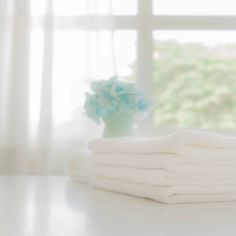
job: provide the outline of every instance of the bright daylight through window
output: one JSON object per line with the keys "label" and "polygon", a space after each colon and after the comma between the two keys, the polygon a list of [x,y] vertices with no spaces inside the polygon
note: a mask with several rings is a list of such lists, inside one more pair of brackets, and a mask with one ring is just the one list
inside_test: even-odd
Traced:
{"label": "bright daylight through window", "polygon": [[[53,98],[54,116],[55,121],[59,123],[67,120],[78,105],[82,106],[84,101],[83,93],[78,93],[78,88],[86,90],[89,82],[85,75],[89,74],[89,78],[106,78],[112,75],[112,70],[114,62],[111,55],[112,49],[114,51],[117,74],[130,80],[135,80],[148,94],[152,94],[154,105],[152,116],[148,121],[151,128],[193,128],[216,129],[233,129],[236,124],[236,71],[236,3],[232,0],[221,0],[217,1],[209,0],[178,0],[174,1],[168,0],[95,0],[91,1],[85,0],[54,0],[53,13],[55,17],[54,46],[53,58],[54,68]],[[32,59],[31,68],[33,81],[32,86],[32,121],[37,119],[34,109],[37,102],[37,79],[40,70],[37,66],[41,56],[41,49],[43,33],[36,22],[35,27],[31,34]],[[84,30],[80,23],[85,18],[93,21],[94,12],[98,13],[100,20],[104,22],[107,16],[112,14],[113,28],[113,34],[107,31],[107,24],[101,24],[98,29],[94,28],[88,32]],[[44,1],[31,0],[31,12],[36,21],[44,14]],[[88,8],[87,3],[98,1],[96,9]],[[102,60],[104,66],[97,69],[96,64],[97,60]],[[93,61],[88,64],[88,59],[83,55],[90,55]],[[102,57],[98,56],[98,49],[102,53]],[[88,42],[90,52],[86,51]],[[70,63],[65,62],[70,58]],[[114,48],[109,47],[112,43]]]}

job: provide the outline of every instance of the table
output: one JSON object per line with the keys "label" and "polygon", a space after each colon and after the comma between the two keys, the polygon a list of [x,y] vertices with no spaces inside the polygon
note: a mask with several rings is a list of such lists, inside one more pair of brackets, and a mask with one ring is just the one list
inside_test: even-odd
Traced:
{"label": "table", "polygon": [[96,189],[84,184],[79,184],[70,180],[69,177],[50,177],[30,176],[26,177],[0,176],[0,236],[124,236],[155,236],[194,236],[198,235],[205,236],[236,236],[236,203],[185,204],[173,205],[165,205],[149,200],[137,198]]}

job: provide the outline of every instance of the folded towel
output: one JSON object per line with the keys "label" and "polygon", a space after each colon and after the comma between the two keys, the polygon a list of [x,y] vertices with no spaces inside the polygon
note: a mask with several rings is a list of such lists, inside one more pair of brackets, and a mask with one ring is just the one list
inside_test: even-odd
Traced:
{"label": "folded towel", "polygon": [[[209,154],[216,154],[216,150],[219,151],[223,151],[229,154],[229,157],[236,157],[236,137],[230,137],[215,133],[199,131],[178,131],[171,134],[164,136],[153,138],[116,138],[96,140],[89,144],[89,149],[96,153],[169,153],[186,154],[190,154],[196,149],[197,151],[199,147],[204,150],[209,151]],[[195,148],[189,152],[185,153],[186,147]],[[219,155],[222,156],[222,154]]]}
{"label": "folded towel", "polygon": [[215,176],[199,175],[178,173],[170,171],[163,170],[157,169],[146,169],[132,168],[122,167],[100,166],[93,166],[91,169],[91,176],[100,176],[105,177],[109,179],[118,179],[131,182],[138,183],[148,184],[162,186],[232,186],[236,187],[236,172],[234,176]]}
{"label": "folded towel", "polygon": [[236,201],[236,187],[211,187],[207,186],[197,187],[186,186],[166,187],[157,186],[153,185],[132,183],[132,182],[113,179],[104,178],[99,176],[93,176],[90,181],[93,186],[107,190],[117,192],[124,194],[128,194],[134,196],[152,199],[164,203],[178,203],[213,202]]}
{"label": "folded towel", "polygon": [[236,158],[232,159],[228,159],[223,157],[212,160],[212,158],[190,158],[192,157],[186,158],[177,154],[136,154],[114,153],[96,153],[91,155],[91,165],[100,166],[98,165],[108,166],[115,167],[113,166],[124,167],[138,168],[149,169],[160,169],[172,171],[185,174],[186,173],[203,175],[224,176],[236,176]]}
{"label": "folded towel", "polygon": [[68,172],[68,173],[72,180],[73,180],[84,183],[89,183],[89,178],[90,176],[86,174],[81,174],[77,172]]}
{"label": "folded towel", "polygon": [[[203,164],[199,159],[182,158],[174,154],[129,154],[92,154],[88,152],[74,152],[68,161],[68,172],[71,177],[78,180],[79,179],[83,181],[88,181],[90,175],[91,166],[96,175],[101,175],[110,178],[115,178],[134,181],[136,182],[160,185],[215,185],[213,186],[222,185],[235,185],[236,169],[235,163],[229,163],[225,161],[224,164],[213,162],[210,159]],[[195,164],[193,160],[200,162]]]}
{"label": "folded towel", "polygon": [[91,156],[89,152],[73,152],[68,159],[67,168],[67,172],[70,177],[76,181],[87,182],[89,181],[90,173],[90,166],[89,157]]}
{"label": "folded towel", "polygon": [[[90,165],[88,162],[90,154],[84,152],[75,153],[68,161],[68,171],[71,178],[77,181],[87,182],[96,187],[111,191],[122,193],[145,198],[149,198],[164,203],[176,203],[199,202],[235,201],[236,201],[236,180],[232,177],[214,177],[216,178],[202,176],[200,175],[196,177],[192,174],[185,174],[173,175],[174,172],[155,169],[144,169],[121,167],[117,166],[115,167]],[[90,171],[92,167],[92,172]]]}
{"label": "folded towel", "polygon": [[213,161],[211,162],[217,161],[221,161],[219,162],[225,163],[225,161],[234,162],[235,162],[236,158],[236,149],[234,148],[221,148],[211,147],[193,146],[189,145],[185,145],[180,148],[179,147],[178,153],[187,158],[194,158],[196,159],[201,158],[202,161],[207,160],[207,159]]}

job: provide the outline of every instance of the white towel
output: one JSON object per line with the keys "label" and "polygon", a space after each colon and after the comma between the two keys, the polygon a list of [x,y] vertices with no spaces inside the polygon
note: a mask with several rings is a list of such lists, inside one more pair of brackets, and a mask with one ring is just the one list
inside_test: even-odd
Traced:
{"label": "white towel", "polygon": [[96,153],[91,155],[91,165],[101,165],[115,167],[113,166],[122,167],[140,168],[147,169],[160,169],[172,171],[185,174],[187,173],[194,174],[199,174],[219,176],[236,176],[236,158],[231,159],[222,157],[220,158],[212,159],[212,157],[208,158],[190,158],[192,157],[186,158],[177,154],[136,154],[114,153]]}
{"label": "white towel", "polygon": [[169,171],[157,169],[145,169],[133,168],[121,167],[99,166],[93,166],[91,169],[91,174],[94,176],[100,176],[112,179],[118,179],[131,182],[138,183],[148,184],[162,186],[232,186],[236,187],[236,174],[233,176],[211,176],[203,175],[185,174]]}
{"label": "white towel", "polygon": [[87,182],[89,181],[90,173],[90,166],[89,157],[91,156],[89,152],[83,151],[79,152],[74,152],[69,156],[67,164],[67,172],[69,176],[73,179],[77,181],[83,182]]}
{"label": "white towel", "polygon": [[[68,160],[68,171],[72,179],[82,182],[87,182],[96,187],[111,191],[122,193],[145,198],[149,198],[164,203],[176,203],[199,202],[230,201],[236,201],[235,179],[231,178],[215,179],[210,178],[205,179],[205,177],[201,176],[191,178],[189,174],[185,174],[187,178],[183,177],[177,178],[166,171],[160,171],[158,176],[158,172],[149,172],[150,169],[143,169],[141,174],[136,172],[140,169],[136,169],[130,171],[130,168],[119,170],[119,167],[108,168],[108,170],[103,169],[96,169],[96,171],[92,173],[90,164],[87,164],[89,153],[80,152],[75,154]],[[110,178],[102,177],[104,175]],[[99,168],[103,168],[105,167],[99,166]],[[115,177],[117,179],[111,178],[111,177]],[[97,167],[93,165],[92,168],[96,167]],[[128,178],[131,181],[127,181]],[[157,184],[159,180],[159,186]],[[162,183],[165,186],[161,186]],[[166,185],[170,184],[170,186],[166,186]]]}
{"label": "white towel", "polygon": [[168,187],[162,187],[153,185],[143,184],[139,184],[126,181],[111,179],[104,178],[99,176],[93,176],[90,181],[93,186],[107,190],[117,192],[124,194],[128,194],[134,196],[152,199],[164,203],[177,203],[210,202],[217,202],[232,201],[236,201],[236,187],[213,187],[205,186],[199,187],[184,186]]}
{"label": "white towel", "polygon": [[[199,131],[178,131],[171,134],[162,137],[152,138],[115,138],[96,140],[89,144],[89,149],[96,153],[162,153],[171,153],[187,155],[194,156],[199,156],[198,153],[193,153],[199,149],[204,150],[203,155],[205,151],[209,153],[206,156],[216,157],[214,156],[222,157],[223,154],[230,158],[236,157],[236,137],[223,136],[223,135],[215,133]],[[219,150],[223,152],[218,155]]]}
{"label": "white towel", "polygon": [[208,159],[212,161],[219,161],[223,163],[225,163],[225,161],[234,162],[236,161],[236,149],[234,148],[226,148],[206,147],[189,145],[185,145],[180,147],[178,153],[187,158],[197,158],[195,159],[201,158],[202,161]]}

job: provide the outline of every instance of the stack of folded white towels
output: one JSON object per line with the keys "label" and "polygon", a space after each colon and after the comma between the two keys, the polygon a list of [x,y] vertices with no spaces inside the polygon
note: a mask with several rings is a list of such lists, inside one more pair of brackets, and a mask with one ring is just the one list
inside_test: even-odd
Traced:
{"label": "stack of folded white towels", "polygon": [[[80,153],[74,155],[73,160],[70,160],[69,173],[73,179],[80,180],[86,180],[92,185],[99,188],[140,197],[152,199],[164,203],[210,202],[227,201],[236,201],[236,137],[229,137],[214,133],[195,131],[179,131],[165,136],[153,138],[119,138],[103,139],[94,141],[89,144],[90,154]],[[84,170],[82,167],[85,161],[86,163]]]}

